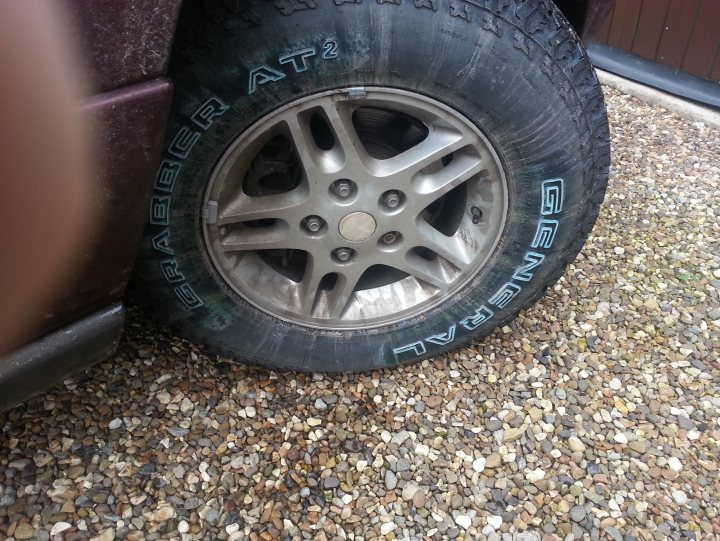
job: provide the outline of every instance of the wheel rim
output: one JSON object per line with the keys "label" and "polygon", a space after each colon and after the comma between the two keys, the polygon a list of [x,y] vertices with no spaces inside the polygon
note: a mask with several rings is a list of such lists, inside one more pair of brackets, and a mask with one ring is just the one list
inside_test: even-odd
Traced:
{"label": "wheel rim", "polygon": [[471,280],[487,262],[502,233],[508,206],[506,175],[497,154],[481,131],[460,113],[426,96],[392,88],[367,87],[331,91],[307,96],[266,115],[237,138],[220,159],[208,183],[203,202],[203,240],[218,277],[245,300],[273,316],[304,326],[328,329],[364,329],[385,325],[421,314],[451,296]]}

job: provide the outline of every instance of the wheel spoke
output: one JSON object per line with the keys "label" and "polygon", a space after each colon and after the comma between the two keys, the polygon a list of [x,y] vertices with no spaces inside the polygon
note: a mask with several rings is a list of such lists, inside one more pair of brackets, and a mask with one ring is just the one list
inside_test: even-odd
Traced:
{"label": "wheel spoke", "polygon": [[391,158],[377,162],[377,176],[385,177],[399,174],[405,182],[409,183],[415,174],[427,167],[438,162],[445,157],[470,143],[460,132],[445,128],[432,128],[427,137],[415,146]]}
{"label": "wheel spoke", "polygon": [[398,254],[398,256],[384,263],[405,273],[440,290],[446,289],[452,281],[453,276],[447,276],[443,269],[438,265],[436,261],[427,261],[411,251],[404,254]]}
{"label": "wheel spoke", "polygon": [[466,246],[460,238],[455,236],[448,237],[420,218],[417,222],[417,246],[426,248],[430,250],[447,261],[460,270],[466,269],[471,262],[471,258]]}
{"label": "wheel spoke", "polygon": [[254,228],[255,227],[244,227],[237,231],[231,232],[221,240],[220,245],[225,252],[256,250],[298,248],[300,238],[296,235],[292,235],[290,229],[286,223],[279,222],[271,226]]}
{"label": "wheel spoke", "polygon": [[332,270],[321,264],[318,258],[308,252],[308,258],[303,277],[298,289],[300,312],[304,315],[312,315],[318,296],[320,284],[325,275]]}
{"label": "wheel spoke", "polygon": [[471,152],[458,152],[450,163],[434,173],[420,173],[415,176],[412,181],[413,192],[412,203],[419,211],[485,169],[483,160]]}
{"label": "wheel spoke", "polygon": [[326,293],[325,298],[325,305],[326,317],[332,319],[340,319],[351,300],[356,286],[365,269],[356,264],[354,264],[337,273],[337,279],[333,288]]}
{"label": "wheel spoke", "polygon": [[342,152],[345,162],[343,169],[348,177],[362,175],[367,173],[367,163],[370,158],[367,153],[363,144],[360,139],[352,122],[352,113],[349,107],[344,107],[345,102],[330,101],[323,104],[323,110],[326,116],[327,121],[333,133],[336,144]]}
{"label": "wheel spoke", "polygon": [[303,185],[291,191],[277,194],[252,197],[243,194],[230,201],[227,205],[218,212],[217,225],[223,225],[254,220],[277,218],[285,219],[308,200],[307,190]]}
{"label": "wheel spoke", "polygon": [[291,111],[284,115],[283,119],[289,129],[290,135],[298,157],[302,165],[308,179],[313,178],[318,175],[318,168],[322,152],[317,146],[311,132],[309,123],[304,114]]}

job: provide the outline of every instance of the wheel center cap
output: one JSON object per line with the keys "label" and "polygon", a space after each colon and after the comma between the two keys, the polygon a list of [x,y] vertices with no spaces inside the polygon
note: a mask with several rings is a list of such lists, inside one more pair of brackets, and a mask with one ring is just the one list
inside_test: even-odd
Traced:
{"label": "wheel center cap", "polygon": [[343,217],[339,224],[339,231],[343,238],[352,242],[359,242],[368,239],[376,231],[376,222],[372,215],[364,212],[353,212]]}

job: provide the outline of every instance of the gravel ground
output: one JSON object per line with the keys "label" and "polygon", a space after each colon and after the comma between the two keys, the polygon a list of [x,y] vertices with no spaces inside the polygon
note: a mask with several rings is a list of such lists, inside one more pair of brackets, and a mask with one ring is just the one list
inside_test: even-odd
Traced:
{"label": "gravel ground", "polygon": [[0,538],[35,539],[326,539],[581,539],[720,539],[720,426],[720,241],[720,133],[607,89],[615,161],[604,211],[582,255],[548,296],[513,323],[474,346],[421,365],[366,375],[332,376],[271,373],[212,360],[201,349],[152,324],[138,309],[132,310],[124,342],[115,358],[0,416]]}

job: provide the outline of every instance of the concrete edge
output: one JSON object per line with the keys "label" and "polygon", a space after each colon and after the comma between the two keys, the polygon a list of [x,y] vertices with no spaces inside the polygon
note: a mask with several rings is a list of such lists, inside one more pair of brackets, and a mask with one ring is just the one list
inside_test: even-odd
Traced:
{"label": "concrete edge", "polygon": [[660,106],[682,117],[694,122],[701,122],[720,131],[720,112],[716,109],[697,104],[673,95],[624,78],[600,69],[596,69],[599,81],[604,84],[656,106]]}

